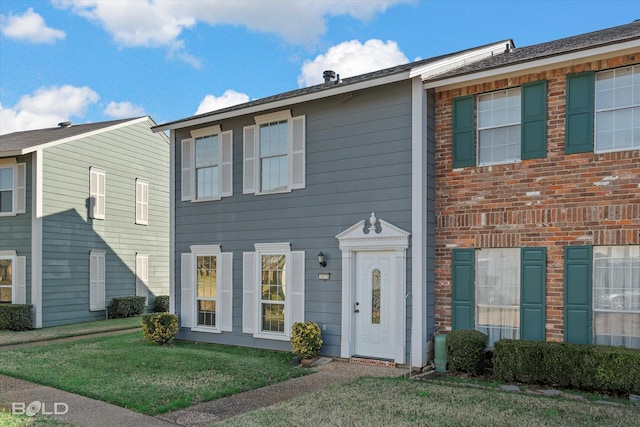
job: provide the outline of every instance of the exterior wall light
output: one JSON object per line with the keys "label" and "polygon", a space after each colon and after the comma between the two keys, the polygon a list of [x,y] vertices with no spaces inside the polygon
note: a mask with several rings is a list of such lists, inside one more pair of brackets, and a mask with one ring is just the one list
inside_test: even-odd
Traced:
{"label": "exterior wall light", "polygon": [[322,251],[317,255],[319,265],[324,268],[327,264],[325,258],[325,256]]}

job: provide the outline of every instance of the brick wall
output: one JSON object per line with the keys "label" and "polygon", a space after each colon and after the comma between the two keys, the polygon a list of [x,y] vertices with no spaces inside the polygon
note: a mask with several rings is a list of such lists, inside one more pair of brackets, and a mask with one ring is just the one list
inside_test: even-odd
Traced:
{"label": "brick wall", "polygon": [[[559,341],[563,339],[563,246],[568,245],[640,245],[640,150],[601,154],[588,153],[564,155],[565,94],[567,74],[591,70],[595,71],[640,63],[640,52],[632,54],[504,79],[437,93],[436,105],[436,326],[442,330],[451,328],[451,248],[476,248],[542,246],[547,247],[547,297],[546,328],[547,340]],[[547,157],[510,164],[452,169],[452,99],[459,96],[489,92],[541,80],[547,79]]]}

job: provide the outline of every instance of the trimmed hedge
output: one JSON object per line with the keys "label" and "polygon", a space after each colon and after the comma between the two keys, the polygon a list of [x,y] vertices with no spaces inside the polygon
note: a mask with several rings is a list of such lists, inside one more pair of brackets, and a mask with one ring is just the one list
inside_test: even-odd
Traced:
{"label": "trimmed hedge", "polygon": [[488,336],[478,331],[471,329],[461,329],[448,332],[446,340],[447,367],[448,371],[453,373],[460,372],[472,375],[481,375],[484,371],[484,352],[487,346],[488,340]]}
{"label": "trimmed hedge", "polygon": [[113,298],[109,307],[109,319],[132,317],[141,315],[144,310],[145,302],[146,298],[141,296],[130,296],[124,297]]}
{"label": "trimmed hedge", "polygon": [[597,391],[617,393],[640,393],[640,350],[609,346],[536,341],[512,340],[503,339],[495,342],[493,359],[494,375],[502,381],[550,385],[559,387],[589,391]]}
{"label": "trimmed hedge", "polygon": [[158,344],[163,345],[171,341],[175,337],[179,330],[178,323],[178,315],[164,312],[166,313],[155,313],[144,315],[142,319],[142,327],[145,338]]}
{"label": "trimmed hedge", "polygon": [[29,304],[0,304],[0,330],[6,329],[10,330],[19,331],[27,330],[31,329],[33,324],[32,313],[33,306]]}
{"label": "trimmed hedge", "polygon": [[169,312],[169,296],[163,296],[165,295],[161,296],[156,296],[155,301],[155,312],[161,313],[164,312]]}

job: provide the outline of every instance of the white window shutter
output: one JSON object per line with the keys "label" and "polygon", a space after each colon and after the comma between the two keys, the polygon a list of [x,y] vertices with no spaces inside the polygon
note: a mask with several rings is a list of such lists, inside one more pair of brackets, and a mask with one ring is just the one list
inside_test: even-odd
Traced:
{"label": "white window shutter", "polygon": [[14,276],[13,274],[15,285],[14,290],[15,292],[13,300],[13,304],[26,304],[26,256],[17,256],[15,259],[15,265]]}
{"label": "white window shutter", "polygon": [[289,161],[290,170],[289,183],[291,189],[298,189],[305,188],[305,177],[306,173],[305,154],[306,137],[305,116],[292,117],[290,126],[291,132],[291,155]]}
{"label": "white window shutter", "polygon": [[103,171],[102,173],[98,173],[98,189],[96,203],[97,207],[96,214],[95,218],[103,219],[105,218],[106,188],[106,175]]}
{"label": "white window shutter", "polygon": [[223,253],[220,255],[221,261],[221,291],[219,297],[220,301],[218,307],[221,314],[220,327],[221,331],[232,332],[232,316],[233,312],[232,308],[233,302],[233,296],[232,292],[233,286],[233,253]]}
{"label": "white window shutter", "polygon": [[102,170],[91,168],[90,171],[90,217],[96,219],[105,219],[105,207],[106,177],[106,173]]}
{"label": "white window shutter", "polygon": [[148,225],[148,184],[145,180],[136,179],[136,224]]}
{"label": "white window shutter", "polygon": [[287,328],[286,333],[289,337],[291,333],[291,327],[294,322],[304,322],[305,306],[305,251],[293,251],[291,254],[291,276],[290,311],[290,323]]}
{"label": "white window shutter", "polygon": [[15,169],[16,173],[15,179],[16,185],[15,189],[16,193],[16,213],[26,213],[26,163],[19,163]]}
{"label": "white window shutter", "polygon": [[136,296],[140,296],[145,297],[145,306],[148,305],[148,255],[144,254],[136,254],[136,263],[135,267],[136,271]]}
{"label": "white window shutter", "polygon": [[258,130],[257,125],[243,127],[243,193],[246,194],[255,193],[257,190],[256,186],[257,176],[256,172],[259,161],[258,149],[257,144]]}
{"label": "white window shutter", "polygon": [[243,255],[243,324],[243,333],[254,333],[255,327],[255,316],[256,312],[257,296],[256,269],[257,267],[256,252],[245,252]]}
{"label": "white window shutter", "polygon": [[190,201],[195,199],[195,159],[194,157],[195,145],[192,138],[181,140],[182,149],[181,186],[181,201]]}
{"label": "white window shutter", "polygon": [[106,257],[104,251],[90,251],[90,311],[96,311],[105,310],[106,306],[105,279],[105,265]]}
{"label": "white window shutter", "polygon": [[182,327],[193,327],[193,322],[195,299],[194,291],[195,285],[195,274],[194,255],[190,253],[181,253],[181,309],[180,318]]}
{"label": "white window shutter", "polygon": [[233,195],[233,136],[232,131],[221,132],[221,148],[220,169],[221,173],[220,180],[221,182],[220,197],[227,197]]}

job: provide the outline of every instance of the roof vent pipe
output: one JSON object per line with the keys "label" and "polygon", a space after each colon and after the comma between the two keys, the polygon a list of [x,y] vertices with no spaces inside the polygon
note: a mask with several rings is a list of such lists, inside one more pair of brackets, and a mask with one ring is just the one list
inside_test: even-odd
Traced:
{"label": "roof vent pipe", "polygon": [[63,128],[71,127],[72,126],[72,122],[70,121],[66,121],[58,123],[58,127]]}
{"label": "roof vent pipe", "polygon": [[327,70],[323,72],[324,83],[327,84],[331,83],[331,82],[335,77],[336,75],[335,71],[329,70]]}

